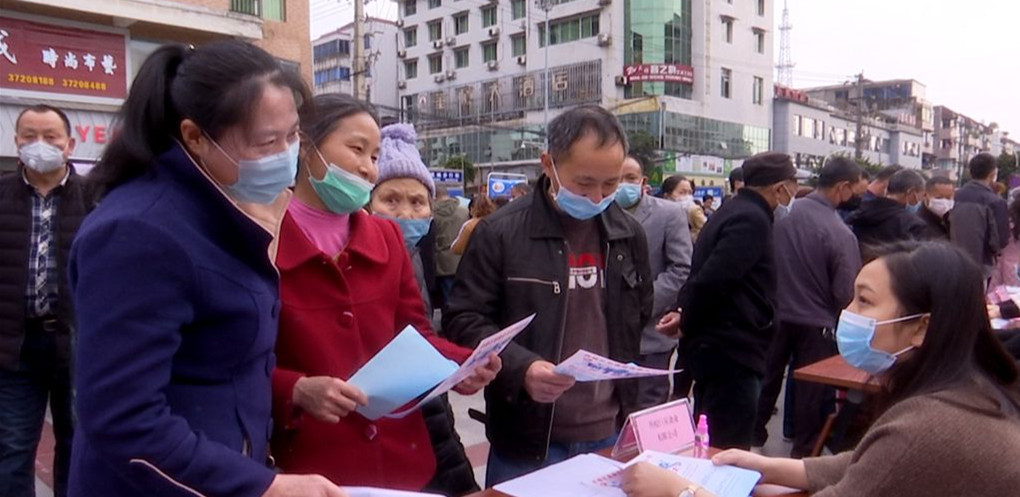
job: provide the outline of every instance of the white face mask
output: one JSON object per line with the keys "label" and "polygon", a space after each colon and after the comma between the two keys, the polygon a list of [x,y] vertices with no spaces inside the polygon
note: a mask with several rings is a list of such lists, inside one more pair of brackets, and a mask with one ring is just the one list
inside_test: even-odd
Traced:
{"label": "white face mask", "polygon": [[945,216],[954,207],[955,203],[953,199],[930,199],[928,202],[928,209],[940,217]]}
{"label": "white face mask", "polygon": [[42,140],[39,140],[22,146],[18,150],[20,161],[27,167],[41,174],[45,174],[58,170],[63,166],[65,162],[63,150]]}
{"label": "white face mask", "polygon": [[681,195],[677,197],[676,201],[682,205],[685,209],[689,209],[691,206],[695,205],[693,195]]}

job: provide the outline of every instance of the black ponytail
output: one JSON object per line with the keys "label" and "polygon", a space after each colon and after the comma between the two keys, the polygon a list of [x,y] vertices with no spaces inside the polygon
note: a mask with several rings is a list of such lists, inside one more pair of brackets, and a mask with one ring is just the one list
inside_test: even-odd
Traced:
{"label": "black ponytail", "polygon": [[191,119],[213,138],[218,138],[227,128],[249,122],[265,86],[269,84],[292,89],[297,106],[310,101],[310,93],[298,74],[283,68],[275,58],[263,50],[248,43],[237,41],[220,41],[201,46],[169,45],[159,48],[148,57],[140,69],[115,123],[115,134],[89,178],[107,191],[147,171],[156,157],[169,150],[180,137],[180,124],[183,119]]}
{"label": "black ponytail", "polygon": [[148,168],[154,157],[169,149],[172,143],[173,129],[180,120],[170,100],[169,86],[188,49],[182,45],[168,45],[158,49],[147,58],[134,79],[131,89],[115,121],[115,134],[105,149],[99,162],[90,175],[91,180],[106,188],[111,188],[133,177],[140,175]]}

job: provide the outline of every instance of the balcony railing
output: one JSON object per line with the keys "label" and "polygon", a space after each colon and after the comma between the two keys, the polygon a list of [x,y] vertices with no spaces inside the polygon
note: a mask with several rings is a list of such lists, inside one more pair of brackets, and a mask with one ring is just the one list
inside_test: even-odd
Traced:
{"label": "balcony railing", "polygon": [[261,16],[261,0],[230,0],[230,11],[233,12],[255,16]]}

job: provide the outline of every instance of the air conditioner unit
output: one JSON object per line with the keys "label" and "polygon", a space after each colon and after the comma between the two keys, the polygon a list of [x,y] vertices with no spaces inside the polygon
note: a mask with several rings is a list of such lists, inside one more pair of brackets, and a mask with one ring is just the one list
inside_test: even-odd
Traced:
{"label": "air conditioner unit", "polygon": [[448,71],[447,70],[445,76],[447,80],[455,80],[456,78],[456,72],[451,70]]}
{"label": "air conditioner unit", "polygon": [[627,86],[629,85],[629,81],[627,77],[623,75],[617,75],[615,78],[615,82],[616,86],[623,87]]}
{"label": "air conditioner unit", "polygon": [[437,40],[433,42],[433,48],[436,49],[442,49],[444,45],[442,40]]}
{"label": "air conditioner unit", "polygon": [[456,38],[454,37],[449,37],[446,39],[446,43],[448,46],[452,46],[456,44]]}
{"label": "air conditioner unit", "polygon": [[602,6],[606,6],[611,5],[612,1],[613,0],[598,0],[599,5]]}
{"label": "air conditioner unit", "polygon": [[406,50],[398,50],[397,52],[397,56],[400,58],[405,58],[407,54]]}
{"label": "air conditioner unit", "polygon": [[521,55],[516,58],[517,63],[521,65],[526,65],[527,61],[527,59],[525,55]]}
{"label": "air conditioner unit", "polygon": [[445,76],[442,74],[438,74],[434,77],[434,81],[437,83],[441,83],[445,81]]}
{"label": "air conditioner unit", "polygon": [[400,80],[402,81],[398,81],[397,85],[398,89],[406,89],[407,85],[406,81]]}
{"label": "air conditioner unit", "polygon": [[496,70],[499,68],[499,64],[497,60],[492,60],[487,62],[487,66],[489,70]]}
{"label": "air conditioner unit", "polygon": [[403,19],[399,19],[397,20],[396,21],[396,26],[402,28],[404,25],[404,21]]}
{"label": "air conditioner unit", "polygon": [[500,28],[498,26],[489,28],[488,33],[490,37],[495,37],[499,36],[500,32]]}
{"label": "air conditioner unit", "polygon": [[597,37],[597,44],[602,47],[608,47],[611,43],[611,35],[604,33],[600,33]]}

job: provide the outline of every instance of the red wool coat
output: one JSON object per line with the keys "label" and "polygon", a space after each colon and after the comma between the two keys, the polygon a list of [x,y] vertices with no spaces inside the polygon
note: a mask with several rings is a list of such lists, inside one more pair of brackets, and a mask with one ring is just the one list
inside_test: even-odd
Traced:
{"label": "red wool coat", "polygon": [[272,377],[275,427],[271,449],[278,466],[286,473],[318,473],[341,485],[360,485],[419,490],[433,478],[436,462],[423,416],[418,412],[401,419],[382,418],[373,422],[353,412],[336,424],[320,422],[292,404],[293,386],[301,376],[331,376],[347,380],[408,324],[415,326],[444,356],[462,363],[471,352],[438,337],[431,330],[399,228],[393,223],[358,211],[351,215],[350,241],[335,261],[321,252],[307,239],[289,213],[284,219],[280,232],[277,262],[281,275],[281,300],[280,329],[276,347],[277,365]]}

